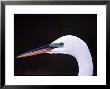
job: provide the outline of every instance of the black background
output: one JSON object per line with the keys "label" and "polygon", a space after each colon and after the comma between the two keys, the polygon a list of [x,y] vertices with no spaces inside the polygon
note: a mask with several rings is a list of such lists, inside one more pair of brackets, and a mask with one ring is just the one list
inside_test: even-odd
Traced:
{"label": "black background", "polygon": [[[14,17],[14,49],[15,57],[17,56],[22,53],[32,49],[35,48],[48,44],[60,37],[66,35],[74,35],[80,38],[86,42],[88,46],[91,53],[93,59],[94,69],[94,75],[97,75],[97,15],[95,14],[15,14]],[[54,55],[47,54],[43,54],[41,55],[40,55],[24,58],[17,59],[15,58],[14,69],[14,74],[15,76],[26,75],[50,75],[48,76],[55,75],[77,75],[78,73],[78,66],[77,62],[75,58],[69,55],[60,54]]]}

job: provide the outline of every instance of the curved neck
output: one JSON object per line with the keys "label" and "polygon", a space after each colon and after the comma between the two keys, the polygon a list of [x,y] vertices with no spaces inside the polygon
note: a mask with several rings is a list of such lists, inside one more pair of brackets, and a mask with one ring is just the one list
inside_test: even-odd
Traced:
{"label": "curved neck", "polygon": [[79,55],[75,55],[75,57],[78,63],[79,69],[78,77],[79,76],[92,76],[93,74],[93,66],[91,54],[90,55],[89,49],[84,50],[86,51],[82,50],[83,51],[79,50],[81,51],[77,53]]}

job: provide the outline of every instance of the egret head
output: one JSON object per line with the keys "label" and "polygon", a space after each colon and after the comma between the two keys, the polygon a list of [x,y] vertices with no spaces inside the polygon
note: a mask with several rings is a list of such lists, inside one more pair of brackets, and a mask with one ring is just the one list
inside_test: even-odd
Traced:
{"label": "egret head", "polygon": [[79,43],[80,42],[81,43],[80,39],[78,37],[70,35],[65,35],[67,36],[63,36],[59,38],[53,42],[47,45],[43,46],[39,48],[34,49],[26,52],[16,57],[19,58],[24,57],[31,56],[39,54],[47,53],[54,54],[59,54],[57,53],[64,54],[70,54],[71,56],[71,52],[73,55],[74,51],[75,51],[79,50],[76,48],[81,47]]}
{"label": "egret head", "polygon": [[[82,40],[79,38],[75,36],[69,35],[65,35],[67,36],[63,36],[59,38],[53,42],[52,41],[51,45],[56,43],[59,44],[64,44],[61,46],[59,46],[51,50],[50,53],[55,53],[55,54],[59,53],[63,54],[67,54],[75,56],[77,56],[79,52],[84,51],[85,47],[87,47],[86,43]],[[80,50],[79,51],[79,49],[80,49]]]}

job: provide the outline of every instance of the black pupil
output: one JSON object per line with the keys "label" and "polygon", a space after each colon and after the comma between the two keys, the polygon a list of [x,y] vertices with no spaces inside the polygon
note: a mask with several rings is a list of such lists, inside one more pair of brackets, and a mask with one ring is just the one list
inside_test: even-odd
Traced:
{"label": "black pupil", "polygon": [[62,42],[59,44],[62,46],[65,44]]}

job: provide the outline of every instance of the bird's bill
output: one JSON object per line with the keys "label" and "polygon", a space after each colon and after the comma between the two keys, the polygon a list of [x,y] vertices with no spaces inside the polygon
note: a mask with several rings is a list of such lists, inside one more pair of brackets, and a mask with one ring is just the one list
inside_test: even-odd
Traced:
{"label": "bird's bill", "polygon": [[60,43],[52,43],[48,45],[45,45],[39,48],[34,49],[26,52],[16,57],[16,58],[20,58],[25,57],[36,55],[45,53],[49,53],[52,54],[51,50],[55,48],[63,47],[64,44],[62,42]]}
{"label": "bird's bill", "polygon": [[20,55],[15,58],[18,58],[27,57],[36,55],[46,53],[51,53],[49,52],[53,49],[49,47],[43,47],[45,46],[35,49],[31,50]]}

